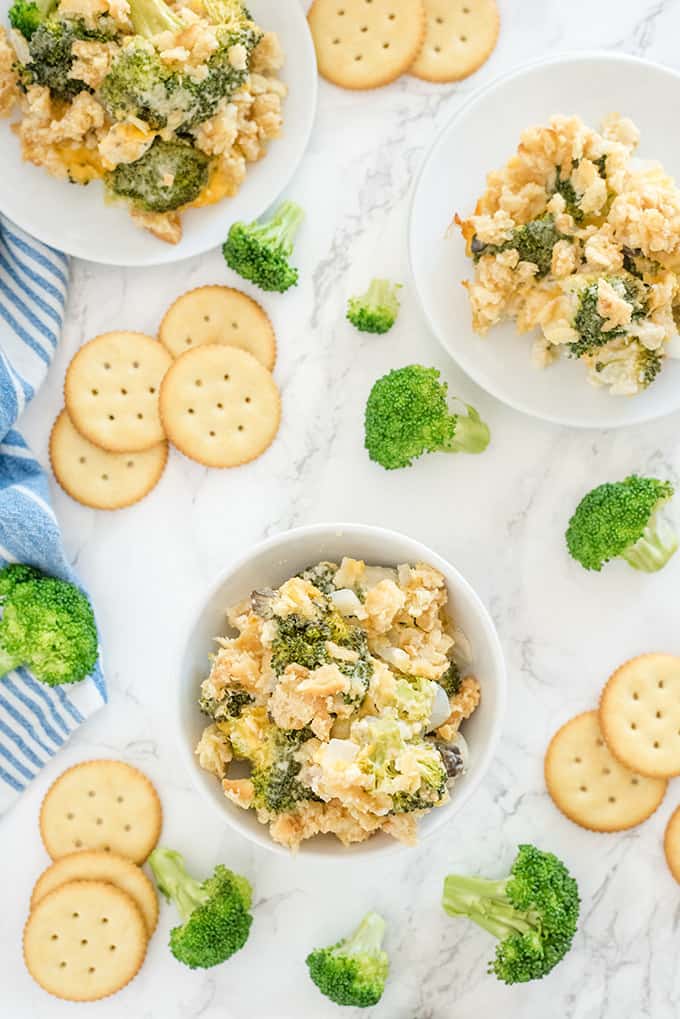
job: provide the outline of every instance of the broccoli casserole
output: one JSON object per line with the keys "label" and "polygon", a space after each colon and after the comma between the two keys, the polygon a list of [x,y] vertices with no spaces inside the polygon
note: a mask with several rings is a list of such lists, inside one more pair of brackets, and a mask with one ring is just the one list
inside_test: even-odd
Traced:
{"label": "broccoli casserole", "polygon": [[284,59],[277,37],[256,26],[239,0],[74,0],[15,0],[9,12],[10,30],[0,29],[0,114],[19,113],[15,126],[24,158],[59,178],[82,185],[98,178],[104,181],[107,200],[126,204],[134,221],[162,240],[174,244],[182,238],[181,211],[207,205],[237,193],[251,164],[265,155],[268,141],[280,135],[286,86],[276,77]]}
{"label": "broccoli casserole", "polygon": [[680,192],[660,164],[634,158],[639,136],[634,123],[613,113],[596,132],[576,117],[554,116],[547,125],[525,130],[516,153],[503,168],[488,174],[487,187],[471,217],[464,221],[456,217],[475,267],[474,279],[467,282],[474,330],[482,335],[503,319],[513,318],[520,333],[538,330],[533,349],[536,362],[544,367],[562,354],[583,361],[589,382],[616,395],[634,395],[649,386],[658,376],[669,353],[675,354],[678,342],[676,320],[680,306]]}
{"label": "broccoli casserole", "polygon": [[443,575],[427,564],[401,565],[397,569],[369,566],[362,561],[345,558],[339,566],[325,561],[284,582],[277,590],[259,590],[227,612],[228,623],[237,636],[220,637],[209,676],[201,683],[200,708],[211,720],[195,749],[201,766],[219,778],[227,798],[244,809],[253,809],[274,840],[293,849],[317,834],[330,832],[348,846],[382,830],[406,844],[416,843],[418,818],[448,800],[450,786],[466,769],[467,747],[459,728],[480,702],[480,684],[468,671],[470,653],[466,640],[447,612],[447,591]]}

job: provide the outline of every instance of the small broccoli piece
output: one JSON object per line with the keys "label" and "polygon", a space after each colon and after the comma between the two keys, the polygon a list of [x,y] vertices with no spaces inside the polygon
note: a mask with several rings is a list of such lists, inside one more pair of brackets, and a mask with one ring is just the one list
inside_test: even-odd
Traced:
{"label": "small broccoli piece", "polygon": [[171,930],[169,946],[176,959],[191,968],[208,968],[223,963],[244,946],[248,939],[252,922],[250,911],[252,900],[252,889],[248,880],[221,865],[216,866],[213,876],[200,883],[188,874],[181,854],[159,846],[150,855],[148,861],[160,891],[170,901],[174,901],[183,922]]}
{"label": "small broccoli piece", "polygon": [[460,670],[457,664],[453,661],[451,661],[446,671],[437,681],[443,688],[449,697],[453,697],[459,692],[462,680]]}
{"label": "small broccoli piece", "polygon": [[252,767],[251,776],[255,792],[254,806],[275,813],[289,812],[294,809],[297,803],[314,797],[311,790],[300,782],[298,777],[302,766],[296,755],[302,744],[310,738],[311,734],[307,729],[291,731],[276,729],[271,736],[267,765],[259,764]]}
{"label": "small broccoli piece", "polygon": [[400,304],[397,292],[402,286],[383,279],[373,279],[366,293],[361,296],[351,298],[348,304],[347,319],[360,331],[378,334],[384,334],[391,329],[395,322],[399,312]]}
{"label": "small broccoli piece", "polygon": [[520,845],[509,876],[498,881],[450,875],[445,878],[442,904],[445,911],[451,916],[467,916],[498,939],[495,958],[489,965],[489,971],[506,984],[526,982],[544,977],[559,963],[570,950],[577,927],[580,903],[577,883],[562,862],[554,854],[542,851],[531,845]]}
{"label": "small broccoli piece", "polygon": [[209,160],[201,151],[181,142],[165,142],[158,137],[145,154],[133,163],[121,163],[108,175],[107,182],[112,194],[128,199],[133,205],[146,211],[164,212],[180,208],[196,199],[207,183]]}
{"label": "small broccoli piece", "polygon": [[552,262],[552,252],[557,241],[567,238],[557,230],[552,215],[547,214],[521,226],[516,228],[509,239],[498,245],[484,244],[475,236],[470,244],[474,261],[487,254],[495,254],[512,249],[517,250],[520,260],[535,264],[538,270],[537,277],[542,277],[550,271]]}
{"label": "small broccoli piece", "polygon": [[382,948],[386,925],[382,917],[374,912],[369,912],[352,935],[327,948],[316,949],[309,954],[306,961],[312,980],[321,992],[336,1004],[365,1008],[377,1004],[381,999],[389,970],[389,958]]}
{"label": "small broccoli piece", "polygon": [[93,670],[97,657],[98,639],[92,607],[85,595],[71,583],[37,573],[31,578],[28,567],[9,566],[0,571],[0,600],[3,605],[3,614],[0,620],[0,677],[22,665],[31,670],[37,679],[51,686],[79,682]]}
{"label": "small broccoli piece", "polygon": [[639,381],[643,388],[647,388],[657,377],[663,366],[663,359],[657,350],[651,350],[639,344],[639,348],[636,358],[636,370]]}
{"label": "small broccoli piece", "polygon": [[472,406],[467,405],[467,416],[452,414],[447,405],[447,383],[442,381],[438,370],[417,365],[411,365],[391,372],[375,382],[368,399],[365,415],[365,446],[371,459],[388,469],[407,467],[422,454],[434,451],[480,453],[488,446],[490,438],[489,429]]}
{"label": "small broccoli piece", "polygon": [[227,719],[240,717],[243,710],[247,705],[252,704],[254,700],[252,696],[242,689],[234,687],[227,690],[224,696],[219,700],[209,697],[202,697],[199,702],[200,710],[215,721],[223,721]]}
{"label": "small broccoli piece", "polygon": [[92,38],[93,34],[87,31],[81,22],[74,20],[63,20],[53,17],[39,23],[31,34],[29,45],[30,62],[23,67],[22,78],[25,85],[35,84],[48,87],[53,98],[67,102],[83,91],[92,92],[91,88],[82,80],[70,78],[70,74],[73,63],[72,46],[76,40]]}
{"label": "small broccoli piece", "polygon": [[[570,214],[576,223],[581,223],[584,217],[584,213],[580,207],[580,198],[570,178],[562,178],[559,166],[557,169],[555,183],[555,192],[561,195],[565,202],[565,206],[566,212]],[[578,160],[574,164],[574,169],[578,164]]]}
{"label": "small broccoli piece", "polygon": [[421,775],[421,780],[418,789],[411,793],[402,792],[392,795],[392,813],[400,813],[428,810],[445,802],[448,797],[448,787],[449,775],[444,761],[438,747],[433,742],[423,741],[420,745],[413,741],[408,744],[409,753],[418,755],[418,765]]}
{"label": "small broccoli piece", "polygon": [[113,119],[122,120],[136,117],[144,121],[154,130],[162,129],[167,123],[167,110],[190,109],[194,99],[187,90],[182,90],[179,76],[171,72],[161,62],[157,54],[140,46],[128,46],[120,52],[100,86],[100,97],[102,104]]}
{"label": "small broccoli piece", "polygon": [[295,664],[311,670],[328,663],[330,659],[325,642],[330,639],[330,631],[323,621],[309,620],[295,614],[285,617],[277,618],[277,631],[272,643],[272,668],[276,675],[281,675],[288,665]]}
{"label": "small broccoli piece", "polygon": [[329,562],[322,562],[301,572],[298,576],[312,584],[320,591],[327,596],[331,595],[336,589],[334,583],[334,578],[338,568],[337,564]]}
{"label": "small broccoli piece", "polygon": [[293,251],[294,239],[304,216],[303,210],[293,202],[285,201],[268,221],[247,224],[240,222],[233,224],[223,248],[223,253],[226,263],[231,269],[263,290],[282,292],[297,284],[299,274],[297,269],[290,265],[289,259]]}
{"label": "small broccoli piece", "polygon": [[[573,324],[579,335],[579,339],[569,344],[569,350],[572,356],[579,357],[589,354],[618,337],[625,335],[625,329],[620,327],[604,330],[605,320],[597,311],[599,298],[598,280],[583,288],[579,295],[577,309]],[[621,297],[632,305],[632,320],[644,317],[646,306],[645,285],[634,278],[619,276],[607,280]]]}
{"label": "small broccoli piece", "polygon": [[586,569],[600,571],[603,565],[612,559],[621,557],[636,569],[652,573],[664,567],[678,547],[678,539],[675,529],[659,514],[663,507],[673,497],[674,491],[672,484],[655,479],[633,475],[620,482],[603,484],[590,491],[580,502],[570,520],[566,534],[567,545],[571,556]]}
{"label": "small broccoli piece", "polygon": [[26,40],[30,40],[36,30],[56,5],[57,0],[16,0],[7,13],[11,26],[17,31],[23,35]]}

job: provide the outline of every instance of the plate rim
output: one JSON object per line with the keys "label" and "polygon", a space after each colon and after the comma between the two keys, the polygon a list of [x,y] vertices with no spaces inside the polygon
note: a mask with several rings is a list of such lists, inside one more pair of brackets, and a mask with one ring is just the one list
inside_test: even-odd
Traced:
{"label": "plate rim", "polygon": [[[157,268],[164,265],[174,265],[192,258],[197,258],[217,249],[219,245],[209,245],[198,250],[185,254],[180,253],[181,243],[172,250],[178,253],[175,258],[169,257],[156,261],[132,256],[124,261],[103,255],[96,257],[82,251],[79,244],[74,245],[55,243],[55,239],[44,232],[41,226],[37,229],[17,222],[12,216],[4,210],[2,200],[2,191],[0,187],[0,215],[41,243],[72,258],[95,264],[119,268]],[[279,201],[300,168],[307,153],[316,121],[318,109],[319,77],[315,50],[304,10],[299,2],[295,0],[287,12],[301,19],[300,25],[307,30],[301,32],[301,46],[306,55],[306,60],[314,72],[311,76],[311,88],[306,91],[310,101],[301,142],[299,158],[291,163],[289,171],[281,176],[276,193],[270,201],[255,218],[260,218]],[[165,252],[165,248],[159,248],[159,252]]]}
{"label": "plate rim", "polygon": [[576,50],[572,49],[526,62],[514,67],[474,90],[454,112],[437,134],[424,156],[414,182],[407,221],[408,245],[408,265],[419,305],[429,329],[446,354],[469,379],[482,390],[507,407],[535,419],[566,427],[582,430],[607,430],[617,428],[631,428],[669,416],[680,411],[680,398],[676,407],[652,409],[634,420],[623,420],[619,417],[604,416],[596,420],[589,416],[576,419],[538,410],[524,401],[501,393],[495,383],[482,382],[470,363],[463,364],[450,349],[429,310],[420,287],[414,250],[415,208],[425,176],[444,138],[468,110],[484,96],[513,80],[541,67],[599,60],[610,63],[633,64],[661,71],[680,81],[680,71],[663,63],[630,54],[600,49]]}

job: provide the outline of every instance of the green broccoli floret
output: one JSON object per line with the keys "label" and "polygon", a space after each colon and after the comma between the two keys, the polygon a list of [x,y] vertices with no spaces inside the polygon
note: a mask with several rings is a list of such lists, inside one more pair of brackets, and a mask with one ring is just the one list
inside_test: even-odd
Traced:
{"label": "green broccoli floret", "polygon": [[11,26],[23,35],[26,40],[30,40],[36,30],[56,5],[57,0],[16,0],[7,13]]}
{"label": "green broccoli floret", "polygon": [[0,571],[0,601],[4,607],[0,622],[0,677],[20,666],[30,669],[38,680],[51,686],[73,683],[83,679],[93,670],[97,658],[98,640],[96,626],[91,606],[85,595],[71,583],[40,574],[29,567],[9,566]]}
{"label": "green broccoli floret", "polygon": [[288,665],[295,664],[311,670],[328,663],[330,659],[326,644],[330,637],[329,629],[322,620],[309,620],[295,614],[276,619],[277,630],[272,643],[272,668],[276,675],[281,675]]}
{"label": "green broccoli floret", "polygon": [[663,366],[663,359],[657,350],[651,350],[640,344],[636,357],[636,369],[638,378],[643,388],[647,388],[657,377]]}
{"label": "green broccoli floret", "polygon": [[193,102],[192,95],[186,90],[182,91],[180,77],[163,65],[155,51],[134,45],[125,48],[118,55],[100,87],[100,98],[103,105],[112,118],[120,120],[136,117],[144,121],[154,130],[162,129],[167,123],[167,110],[190,109]]}
{"label": "green broccoli floret", "polygon": [[377,334],[383,334],[389,331],[394,324],[398,315],[400,306],[398,291],[402,286],[383,279],[373,279],[366,293],[361,296],[351,298],[348,304],[347,319],[360,331]]}
{"label": "green broccoli floret", "polygon": [[176,959],[191,968],[208,968],[223,963],[244,946],[248,939],[252,922],[250,910],[252,903],[252,889],[248,880],[221,865],[216,866],[212,877],[200,883],[187,873],[183,857],[180,853],[160,847],[151,852],[148,861],[160,891],[170,901],[174,901],[183,923],[171,929],[169,947]]}
{"label": "green broccoli floret", "polygon": [[[419,766],[421,773],[421,780],[418,789],[411,793],[402,792],[392,795],[392,813],[406,813],[415,811],[428,810],[443,803],[448,798],[448,783],[449,777],[447,769],[439,748],[429,741],[422,741],[421,746],[424,752],[420,756]],[[418,745],[416,741],[410,741],[408,746],[410,753],[418,753]]]}
{"label": "green broccoli floret", "polygon": [[182,142],[166,142],[157,137],[153,144],[141,158],[131,163],[120,163],[107,177],[107,185],[113,194],[127,199],[135,206],[146,211],[165,212],[180,208],[196,199],[207,183],[209,171],[209,159],[202,152]]}
{"label": "green broccoli floret", "polygon": [[290,731],[275,729],[270,738],[271,745],[264,756],[268,763],[254,765],[250,775],[255,794],[254,806],[275,813],[289,812],[294,809],[297,803],[314,798],[311,790],[300,782],[298,777],[303,764],[296,758],[301,745],[311,737],[311,732],[305,729]]}
{"label": "green broccoli floret", "polygon": [[227,690],[222,698],[218,700],[210,697],[202,697],[199,702],[200,710],[215,721],[221,721],[231,718],[238,718],[246,706],[253,703],[253,697],[244,690],[234,687]]}
{"label": "green broccoli floret", "polygon": [[422,454],[434,451],[480,453],[486,449],[490,439],[489,429],[472,406],[467,405],[467,415],[451,414],[447,402],[447,383],[440,380],[439,370],[418,365],[411,365],[390,372],[374,384],[368,399],[365,415],[365,446],[371,459],[388,469],[407,467]]}
{"label": "green broccoli floret", "polygon": [[322,562],[301,572],[298,576],[312,584],[320,591],[324,594],[328,596],[335,592],[334,578],[338,568],[337,564],[329,562]]}
{"label": "green broccoli floret", "polygon": [[555,192],[560,194],[565,202],[565,209],[573,218],[576,223],[581,223],[584,217],[584,214],[580,207],[580,199],[570,179],[561,177],[559,168],[558,167],[555,183]]}
{"label": "green broccoli floret", "polygon": [[462,680],[460,670],[457,664],[453,661],[451,661],[446,671],[437,681],[443,688],[449,697],[453,697],[459,692]]}
{"label": "green broccoli floret", "polygon": [[299,271],[288,262],[293,251],[295,236],[304,216],[303,210],[295,203],[286,200],[269,220],[247,224],[240,222],[233,224],[223,248],[223,253],[226,263],[231,269],[263,290],[282,292],[297,284]]}
{"label": "green broccoli floret", "polygon": [[[599,298],[598,280],[583,288],[579,295],[578,305],[573,325],[579,335],[579,339],[569,344],[569,350],[572,356],[579,357],[589,354],[618,337],[625,335],[626,330],[620,326],[604,330],[605,320],[597,311]],[[616,276],[606,280],[622,298],[632,305],[631,318],[635,320],[644,317],[646,305],[645,285],[632,277]]]}
{"label": "green broccoli floret", "polygon": [[72,52],[72,47],[75,41],[96,38],[96,33],[90,32],[81,21],[73,19],[61,20],[55,16],[40,22],[32,31],[29,43],[30,61],[23,66],[21,75],[24,86],[34,84],[48,87],[53,98],[67,102],[83,91],[92,92],[91,88],[82,80],[71,78],[70,74],[74,59]]}
{"label": "green broccoli floret", "polygon": [[178,31],[183,23],[163,0],[130,0],[130,17],[136,34],[140,35],[147,39],[166,31]]}
{"label": "green broccoli floret", "polygon": [[386,925],[382,917],[374,912],[369,912],[352,935],[327,948],[316,949],[309,954],[306,961],[312,980],[321,992],[336,1004],[364,1008],[377,1004],[381,999],[389,970],[389,958],[382,948]]}
{"label": "green broccoli floret", "polygon": [[566,537],[569,552],[585,569],[600,571],[603,565],[612,559],[621,557],[636,569],[652,573],[664,567],[678,547],[678,538],[674,529],[659,513],[673,495],[674,489],[671,483],[633,475],[620,482],[603,484],[590,491],[580,502],[569,522]]}
{"label": "green broccoli floret", "polygon": [[563,959],[570,949],[577,927],[580,903],[577,883],[564,865],[554,854],[542,851],[531,845],[520,845],[509,876],[498,881],[450,875],[445,878],[442,904],[445,911],[451,916],[467,916],[498,939],[495,958],[489,965],[489,971],[506,984],[526,982],[544,977]]}
{"label": "green broccoli floret", "polygon": [[498,245],[484,244],[475,236],[472,240],[471,249],[474,262],[484,255],[494,254],[513,249],[518,251],[520,260],[533,263],[537,266],[539,279],[551,270],[553,248],[558,241],[567,238],[556,229],[553,215],[547,214],[515,229],[509,239]]}

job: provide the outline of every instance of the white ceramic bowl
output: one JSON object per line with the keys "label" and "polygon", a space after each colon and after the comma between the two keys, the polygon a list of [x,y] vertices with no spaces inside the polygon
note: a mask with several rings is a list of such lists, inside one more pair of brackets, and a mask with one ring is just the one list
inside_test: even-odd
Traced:
{"label": "white ceramic bowl", "polygon": [[[266,157],[249,167],[245,181],[235,197],[201,209],[190,210],[183,215],[183,238],[178,245],[169,245],[134,225],[125,207],[106,205],[100,181],[81,188],[50,176],[45,170],[22,160],[19,141],[11,130],[9,118],[0,118],[0,211],[38,239],[68,254],[101,263],[123,266],[150,266],[178,261],[222,245],[231,224],[237,220],[250,221],[265,212],[287,187],[306,150],[315,117],[318,79],[314,49],[303,8],[298,0],[250,0],[249,9],[264,29],[277,32],[287,58],[280,76],[290,90],[284,105],[284,126],[282,136],[270,143]],[[7,25],[7,12],[13,0],[0,0],[0,24]]]}
{"label": "white ceramic bowl", "polygon": [[[432,810],[421,822],[420,833],[422,840],[450,822],[474,793],[490,765],[501,730],[506,696],[506,677],[503,655],[493,622],[475,592],[454,567],[419,542],[398,533],[371,526],[344,524],[320,524],[289,531],[264,541],[226,570],[201,602],[187,634],[177,677],[180,749],[197,788],[213,806],[225,823],[262,848],[285,853],[289,852],[272,841],[265,826],[258,822],[253,812],[240,809],[225,798],[217,778],[199,767],[193,750],[208,719],[198,709],[199,684],[209,671],[208,656],[214,649],[214,637],[225,632],[225,609],[260,586],[277,586],[306,567],[322,560],[339,561],[345,555],[362,559],[373,565],[394,565],[424,561],[439,569],[446,579],[455,619],[470,640],[473,652],[472,667],[482,686],[482,702],[463,730],[470,749],[469,771],[453,787],[450,803]],[[388,835],[378,834],[365,842],[346,849],[334,836],[320,836],[302,844],[300,852],[307,856],[334,858],[369,856],[400,846]]]}
{"label": "white ceramic bowl", "polygon": [[474,94],[456,113],[436,141],[423,166],[413,199],[410,223],[410,260],[416,287],[431,329],[461,368],[484,389],[513,408],[546,420],[577,427],[606,428],[629,425],[666,415],[680,408],[680,362],[669,360],[658,380],[647,391],[634,397],[615,397],[588,384],[582,363],[565,359],[543,370],[533,366],[530,355],[531,337],[518,335],[512,322],[496,326],[482,339],[472,331],[468,297],[460,282],[471,276],[472,267],[457,229],[446,234],[455,212],[468,216],[485,187],[486,172],[501,167],[516,149],[521,132],[529,126],[545,123],[552,114],[578,115],[590,126],[597,127],[605,114],[614,111],[632,118],[641,131],[640,156],[661,161],[668,172],[680,182],[680,141],[676,132],[669,130],[667,111],[680,103],[680,73],[630,56],[613,53],[581,53],[558,56],[517,69]]}

